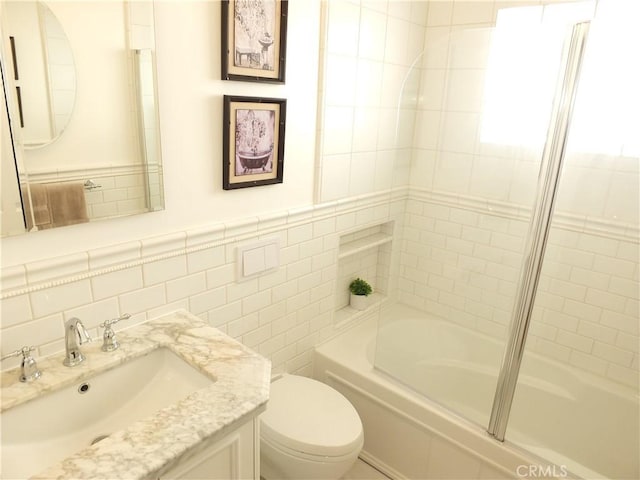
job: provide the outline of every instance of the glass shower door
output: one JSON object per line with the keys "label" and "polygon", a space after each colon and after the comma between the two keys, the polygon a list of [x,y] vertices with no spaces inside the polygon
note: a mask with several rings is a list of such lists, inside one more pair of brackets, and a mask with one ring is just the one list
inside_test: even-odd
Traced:
{"label": "glass shower door", "polygon": [[568,471],[586,478],[639,478],[639,429],[638,348],[639,247],[640,125],[640,35],[634,23],[640,16],[640,4],[634,1],[601,2],[591,25],[569,131],[559,188],[525,351],[505,438],[557,464],[556,477]]}
{"label": "glass shower door", "polygon": [[422,83],[414,146],[415,153],[412,174],[412,191],[403,225],[403,252],[399,273],[397,304],[382,309],[375,358],[375,367],[418,392],[485,428],[488,424],[517,287],[557,81],[563,70],[563,53],[569,25],[593,14],[594,2],[581,5],[567,18],[549,14],[549,8],[538,6],[501,10],[495,28],[460,28],[427,36],[428,45],[422,60]]}

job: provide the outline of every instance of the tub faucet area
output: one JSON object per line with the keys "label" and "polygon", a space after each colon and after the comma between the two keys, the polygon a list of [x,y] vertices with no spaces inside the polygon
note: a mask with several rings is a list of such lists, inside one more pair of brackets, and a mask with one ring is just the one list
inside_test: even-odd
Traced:
{"label": "tub faucet area", "polygon": [[80,350],[79,345],[92,340],[90,336],[83,324],[78,318],[73,317],[65,322],[65,346],[66,352],[63,364],[70,367],[77,365],[84,361],[85,357]]}

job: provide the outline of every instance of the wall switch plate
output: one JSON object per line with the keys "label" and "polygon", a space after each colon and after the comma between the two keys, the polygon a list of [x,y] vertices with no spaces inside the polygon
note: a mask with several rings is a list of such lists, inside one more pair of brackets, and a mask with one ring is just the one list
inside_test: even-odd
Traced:
{"label": "wall switch plate", "polygon": [[239,282],[245,281],[258,276],[264,273],[277,270],[279,266],[279,255],[280,249],[278,236],[253,242],[238,246],[236,250],[236,281]]}

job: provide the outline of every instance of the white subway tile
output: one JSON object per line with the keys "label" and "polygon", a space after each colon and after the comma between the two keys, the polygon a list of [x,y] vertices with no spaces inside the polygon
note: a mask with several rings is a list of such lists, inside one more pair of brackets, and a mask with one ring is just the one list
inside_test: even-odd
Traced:
{"label": "white subway tile", "polygon": [[620,241],[618,247],[616,254],[617,257],[621,259],[637,263],[640,259],[640,247],[635,243]]}
{"label": "white subway tile", "polygon": [[304,291],[300,293],[292,296],[290,296],[286,299],[287,309],[286,308],[287,313],[291,313],[300,309],[309,304],[310,292],[308,291]]}
{"label": "white subway tile", "polygon": [[614,344],[618,331],[615,329],[596,323],[594,323],[581,319],[578,328],[578,333],[587,337],[609,344]]}
{"label": "white subway tile", "polygon": [[243,315],[247,315],[254,312],[266,307],[271,304],[271,290],[265,290],[252,295],[246,297],[242,299],[242,309]]}
{"label": "white subway tile", "polygon": [[146,319],[153,319],[176,311],[181,309],[189,311],[188,299],[185,298],[174,302],[168,303],[163,304],[155,308],[151,308],[146,311]]}
{"label": "white subway tile", "polygon": [[557,334],[556,340],[559,344],[567,346],[575,350],[580,350],[587,353],[591,352],[594,343],[593,340],[587,337],[563,330],[559,330]]}
{"label": "white subway tile", "polygon": [[312,272],[312,258],[304,258],[286,266],[287,276],[287,282],[301,277],[308,274]]}
{"label": "white subway tile", "polygon": [[618,277],[612,277],[609,286],[608,291],[615,294],[620,295],[638,300],[640,297],[640,285],[636,281],[625,279]]}
{"label": "white subway tile", "polygon": [[258,292],[258,280],[255,278],[248,281],[240,283],[234,283],[226,285],[226,301],[229,302],[244,298],[247,296],[254,294]]}
{"label": "white subway tile", "polygon": [[3,328],[1,338],[2,355],[6,355],[25,346],[36,346],[57,340],[64,336],[64,327],[61,313],[57,313],[37,320],[26,322],[7,328]]}
{"label": "white subway tile", "polygon": [[46,316],[72,308],[89,303],[93,301],[89,279],[53,287],[37,291],[30,293],[30,301],[34,318],[38,318]]}
{"label": "white subway tile", "polygon": [[258,345],[258,349],[259,353],[265,357],[270,358],[273,353],[282,349],[285,345],[285,333],[275,334],[275,331],[273,336],[267,340]]}
{"label": "white subway tile", "polygon": [[620,330],[632,335],[639,335],[640,326],[637,317],[633,317],[625,315],[612,311],[604,310],[601,317],[600,322],[603,325]]}
{"label": "white subway tile", "polygon": [[216,247],[208,248],[204,250],[194,252],[187,254],[187,266],[189,274],[218,267],[225,264],[226,258],[225,246],[218,246]]}
{"label": "white subway tile", "polygon": [[548,324],[552,325],[560,329],[573,332],[577,331],[578,327],[579,320],[577,318],[559,313],[554,311],[546,310],[543,314],[543,321]]}
{"label": "white subway tile", "polygon": [[636,300],[631,299],[627,299],[626,302],[624,313],[626,315],[633,316],[631,317],[639,318],[640,316],[640,302]]}
{"label": "white subway tile", "polygon": [[[621,349],[633,352],[637,354],[640,352],[640,340],[637,335],[632,335],[625,333],[621,331],[618,331],[616,340],[615,345]],[[606,342],[609,343],[614,343],[612,342]]]}
{"label": "white subway tile", "polygon": [[570,280],[578,285],[582,285],[596,289],[606,291],[610,280],[610,275],[580,268],[573,267]]}
{"label": "white subway tile", "polygon": [[493,21],[493,2],[481,1],[458,1],[453,4],[452,23],[454,25],[490,23]]}
{"label": "white subway tile", "polygon": [[570,348],[560,345],[554,342],[549,341],[544,339],[538,339],[536,343],[535,350],[537,352],[563,362],[568,362],[572,351]]}
{"label": "white subway tile", "polygon": [[626,298],[622,296],[607,292],[591,288],[589,288],[586,293],[585,300],[586,303],[600,307],[620,313],[624,312]]}
{"label": "white subway tile", "polygon": [[235,265],[231,264],[225,264],[225,265],[215,268],[206,271],[206,283],[208,289],[212,289],[229,284],[233,283],[235,279],[236,274],[235,269]]}
{"label": "white subway tile", "polygon": [[195,274],[186,276],[185,274],[178,279],[166,282],[167,301],[172,302],[176,300],[181,299],[203,292],[207,287],[206,277],[204,272],[200,272]]}
{"label": "white subway tile", "polygon": [[610,239],[593,235],[584,234],[579,237],[577,248],[582,250],[606,256],[615,257],[620,243],[618,240]]}
{"label": "white subway tile", "polygon": [[291,246],[304,242],[311,240],[313,237],[313,224],[309,223],[304,224],[299,226],[288,228],[288,238],[289,246]]}
{"label": "white subway tile", "polygon": [[244,316],[236,320],[229,322],[227,328],[228,335],[232,336],[234,338],[238,338],[246,333],[259,327],[259,321],[257,312],[249,315]]}
{"label": "white subway tile", "polygon": [[239,298],[229,298],[229,289],[224,287],[221,287],[189,297],[189,301],[190,311],[195,314],[198,314],[207,311],[212,310],[225,304],[225,302],[232,302]]}
{"label": "white subway tile", "polygon": [[[562,312],[564,306],[568,300],[561,296],[551,293],[544,291],[538,290],[535,300],[535,308],[545,308],[550,310],[554,310],[558,312]],[[580,317],[580,315],[575,315],[573,311],[567,311],[563,313],[575,316]]]}
{"label": "white subway tile", "polygon": [[327,52],[356,56],[358,50],[358,43],[360,16],[360,10],[358,6],[347,2],[330,2],[328,12]]}
{"label": "white subway tile", "polygon": [[[556,279],[551,279],[550,284],[550,291],[555,294],[558,295],[575,300],[581,301],[585,300],[585,296],[588,296],[588,292],[594,291],[590,288],[588,291],[586,287],[569,282]],[[593,305],[602,306],[597,303],[593,303],[587,299],[586,302]]]}
{"label": "white subway tile", "polygon": [[290,329],[285,333],[285,342],[289,345],[293,344],[304,337],[309,333],[309,323],[310,322],[306,321]]}
{"label": "white subway tile", "polygon": [[593,355],[615,364],[625,367],[629,367],[633,359],[633,353],[629,351],[623,350],[614,346],[595,341],[593,348]]}
{"label": "white subway tile", "polygon": [[271,337],[271,329],[270,325],[264,325],[243,335],[242,339],[242,343],[250,348],[254,348],[261,343],[267,340]]}
{"label": "white subway tile", "polygon": [[219,307],[213,309],[208,312],[209,323],[213,326],[219,326],[238,319],[242,316],[242,302],[241,300],[230,303],[226,303]]}
{"label": "white subway tile", "polygon": [[187,267],[185,255],[180,255],[178,256],[143,264],[142,268],[144,285],[149,286],[164,282],[178,278],[183,277],[187,274]]}
{"label": "white subway tile", "polygon": [[99,300],[142,288],[143,284],[142,267],[138,266],[94,277],[90,279],[94,299]]}
{"label": "white subway tile", "polygon": [[498,248],[512,251],[517,252],[521,252],[523,248],[523,243],[524,239],[523,237],[497,232],[493,232],[491,235],[491,246]]}
{"label": "white subway tile", "polygon": [[289,281],[272,290],[272,302],[276,303],[286,299],[295,294],[298,293],[298,279],[293,280]]}
{"label": "white subway tile", "polygon": [[275,368],[281,367],[285,366],[283,365],[297,355],[295,345],[286,345],[285,347],[275,352],[271,355],[271,359],[272,363]]}
{"label": "white subway tile", "polygon": [[570,355],[569,362],[570,364],[598,375],[605,376],[608,364],[604,361],[591,355],[575,350],[573,350]]}
{"label": "white subway tile", "polygon": [[147,311],[152,308],[156,308],[166,303],[165,290],[164,284],[160,284],[152,287],[145,288],[128,293],[119,296],[119,300],[121,311],[133,314]]}
{"label": "white subway tile", "polygon": [[595,258],[593,268],[595,271],[620,277],[632,279],[637,262],[619,259],[611,257],[607,257],[600,255],[596,255]]}
{"label": "white subway tile", "polygon": [[0,304],[0,307],[2,326],[4,328],[12,326],[32,320],[31,308],[28,294],[3,299]]}

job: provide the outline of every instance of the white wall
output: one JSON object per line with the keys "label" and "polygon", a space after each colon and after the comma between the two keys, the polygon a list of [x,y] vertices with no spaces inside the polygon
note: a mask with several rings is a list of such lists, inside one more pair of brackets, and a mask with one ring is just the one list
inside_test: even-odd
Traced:
{"label": "white wall", "polygon": [[[267,212],[312,204],[319,44],[320,4],[318,0],[289,3],[289,17],[286,85],[270,85],[220,80],[220,3],[212,1],[192,2],[157,2],[155,16],[162,147],[164,169],[166,211],[66,228],[2,239],[2,266],[13,265],[165,233],[193,226],[229,221],[235,218],[255,216]],[[222,191],[222,98],[223,94],[287,98],[284,184],[231,191]]]}

